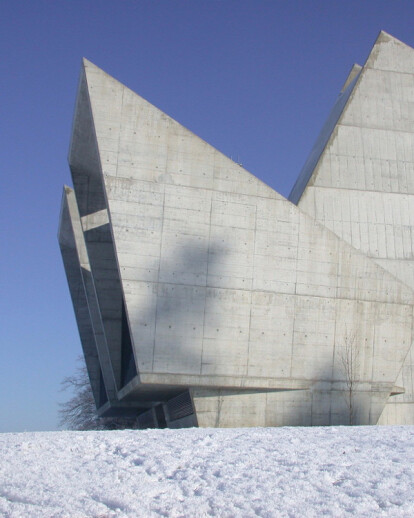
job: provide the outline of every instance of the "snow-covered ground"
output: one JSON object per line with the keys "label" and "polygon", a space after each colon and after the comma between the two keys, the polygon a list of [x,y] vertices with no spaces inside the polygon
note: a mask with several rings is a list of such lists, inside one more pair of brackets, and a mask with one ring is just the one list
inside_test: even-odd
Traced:
{"label": "snow-covered ground", "polygon": [[98,432],[64,432],[0,434],[0,517],[39,517],[199,517],[209,516],[226,517],[293,517],[350,516],[368,517],[391,516],[414,517],[414,427],[332,427],[324,428],[201,429]]}

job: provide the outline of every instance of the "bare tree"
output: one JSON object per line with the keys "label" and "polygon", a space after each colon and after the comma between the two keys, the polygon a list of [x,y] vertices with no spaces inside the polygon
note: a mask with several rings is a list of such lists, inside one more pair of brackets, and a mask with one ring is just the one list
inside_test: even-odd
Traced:
{"label": "bare tree", "polygon": [[354,402],[355,396],[355,391],[358,383],[359,375],[359,367],[360,345],[356,338],[356,333],[354,332],[350,334],[346,333],[344,339],[344,345],[342,348],[340,358],[347,389],[346,394],[349,419],[349,424],[351,425],[355,424],[355,406]]}
{"label": "bare tree", "polygon": [[73,430],[109,430],[131,428],[137,428],[138,426],[136,418],[120,418],[102,417],[98,416],[92,391],[86,366],[83,357],[78,357],[79,364],[74,375],[65,378],[62,382],[62,391],[71,390],[74,395],[67,401],[60,404],[59,415],[59,426]]}

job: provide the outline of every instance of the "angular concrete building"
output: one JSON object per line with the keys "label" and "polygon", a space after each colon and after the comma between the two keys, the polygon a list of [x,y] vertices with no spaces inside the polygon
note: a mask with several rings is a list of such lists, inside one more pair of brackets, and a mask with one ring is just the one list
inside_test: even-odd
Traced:
{"label": "angular concrete building", "polygon": [[250,173],[88,61],[84,59],[78,91],[69,157],[73,188],[64,188],[59,233],[59,241],[94,397],[100,415],[137,415],[142,427],[211,426],[215,427],[399,423],[414,423],[414,353],[412,349],[414,303],[414,50],[382,31],[364,67],[354,66],[288,200]]}

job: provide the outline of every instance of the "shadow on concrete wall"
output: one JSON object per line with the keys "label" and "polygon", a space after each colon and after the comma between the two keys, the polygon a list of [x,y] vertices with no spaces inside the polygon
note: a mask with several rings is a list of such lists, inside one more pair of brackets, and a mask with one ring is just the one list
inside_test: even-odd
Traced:
{"label": "shadow on concrete wall", "polygon": [[[370,390],[367,390],[368,385],[357,378],[354,381],[354,385],[351,395],[346,382],[346,374],[343,368],[336,363],[327,362],[326,366],[323,373],[319,375],[320,381],[316,381],[311,389],[312,393],[312,425],[317,425],[321,426],[330,425],[361,425],[376,424],[376,419],[371,410],[372,404],[371,405],[372,394]],[[350,405],[350,398],[352,398],[352,405]]]}
{"label": "shadow on concrete wall", "polygon": [[[196,243],[190,237],[187,242],[178,246],[166,257],[162,256],[156,282],[146,283],[151,291],[147,306],[138,307],[131,304],[127,307],[137,363],[138,372],[145,372],[199,375],[202,369],[203,339],[209,334],[205,330],[207,318],[209,327],[219,336],[223,317],[223,312],[219,304],[219,293],[217,309],[214,305],[213,288],[217,288],[218,281],[214,286],[207,286],[209,267],[217,271],[226,251],[219,245],[214,243],[209,246]],[[214,370],[214,364],[209,367]],[[209,362],[214,360],[210,357]]]}
{"label": "shadow on concrete wall", "polygon": [[[220,243],[213,243],[208,247],[202,243],[198,244],[195,239],[189,238],[184,244],[180,243],[166,257],[162,257],[158,274],[157,281],[148,282],[152,294],[147,303],[138,309],[133,304],[127,307],[135,350],[138,372],[151,372],[161,374],[201,375],[203,367],[207,366],[210,374],[220,371],[220,363],[223,359],[223,351],[213,342],[217,338],[219,344],[221,327],[228,325],[231,315],[231,311],[225,314],[221,297],[225,297],[226,279],[220,277],[221,264],[226,264],[227,249]],[[314,384],[308,393],[310,405],[298,405],[297,415],[291,415],[292,423],[300,423],[312,425],[326,425],[375,424],[375,416],[372,412],[372,395],[368,389],[356,383],[353,395],[353,415],[351,419],[349,408],[349,396],[345,384],[345,376],[337,364],[333,365],[331,356],[326,362],[325,368],[314,377]],[[210,339],[209,352],[216,350],[217,355],[210,354],[206,358],[206,348],[203,352],[203,339]],[[214,271],[214,282],[211,286],[208,271]],[[237,356],[237,339],[234,339],[235,346],[234,355]],[[231,361],[231,353],[227,351],[227,361]],[[309,412],[308,418],[299,412]]]}

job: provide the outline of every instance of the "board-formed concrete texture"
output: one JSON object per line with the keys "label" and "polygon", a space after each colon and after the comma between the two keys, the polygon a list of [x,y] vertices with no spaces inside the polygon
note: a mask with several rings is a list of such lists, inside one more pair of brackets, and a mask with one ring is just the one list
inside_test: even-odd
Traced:
{"label": "board-formed concrete texture", "polygon": [[[329,118],[288,200],[87,60],[83,61],[77,98],[69,158],[74,189],[64,188],[59,238],[75,314],[98,411],[101,415],[137,415],[142,427],[326,425],[350,423],[348,382],[352,377],[353,423],[361,424],[414,422],[413,351],[414,269],[412,239],[414,199],[414,50],[382,32],[364,66],[353,66]],[[342,364],[348,350],[357,356],[352,376]]]}
{"label": "board-formed concrete texture", "polygon": [[[347,102],[336,116],[337,122],[327,139],[323,136],[323,149],[313,170],[304,168],[290,197],[299,207],[410,287],[414,289],[414,61],[414,50],[386,33],[381,32],[365,64],[354,81],[348,87]],[[414,351],[410,349],[396,383],[405,389],[404,393],[390,398],[379,423],[414,424]],[[314,147],[321,149],[320,143]]]}

